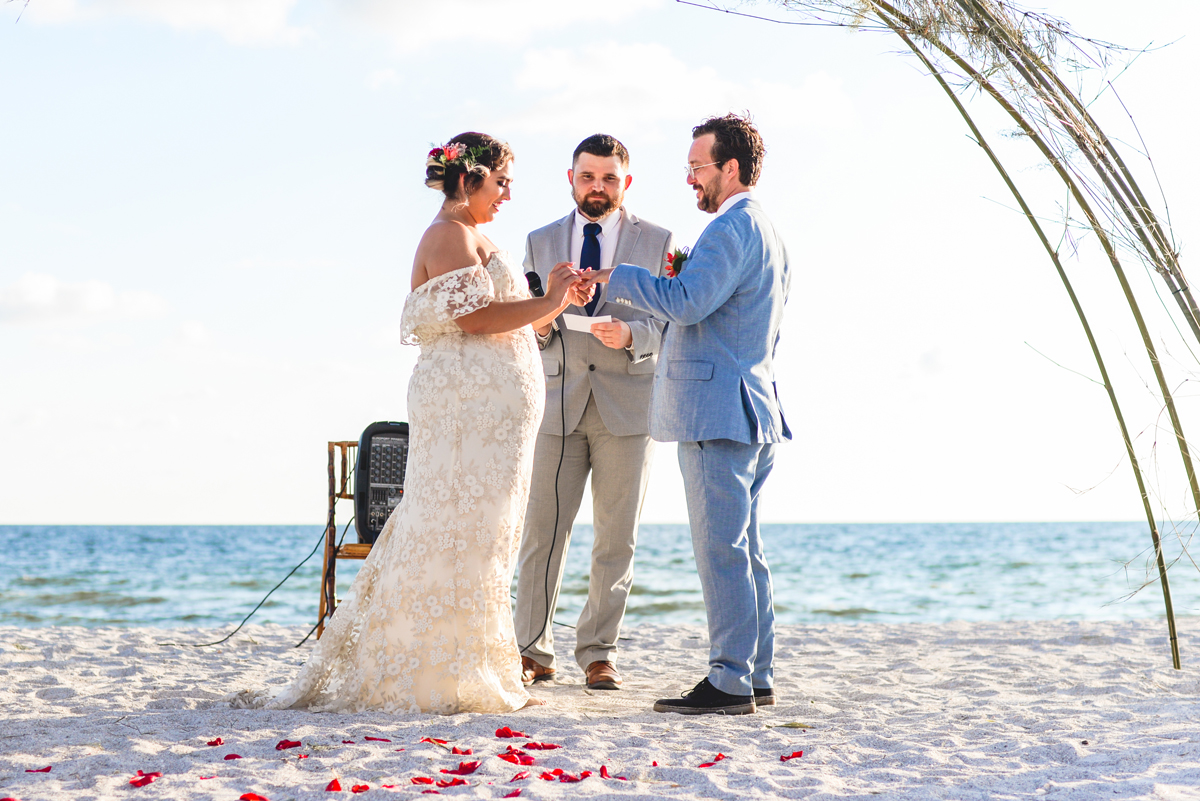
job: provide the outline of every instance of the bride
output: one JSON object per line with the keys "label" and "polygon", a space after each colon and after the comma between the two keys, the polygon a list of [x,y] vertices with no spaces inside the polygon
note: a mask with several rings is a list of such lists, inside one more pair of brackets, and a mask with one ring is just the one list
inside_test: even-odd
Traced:
{"label": "bride", "polygon": [[544,406],[544,376],[531,328],[548,324],[570,304],[583,305],[589,298],[570,263],[559,263],[550,274],[545,297],[531,297],[518,266],[480,231],[510,198],[514,155],[507,144],[484,134],[468,132],[429,152],[425,184],[444,193],[444,204],[418,245],[401,325],[404,341],[422,348],[407,391],[410,439],[405,493],[299,676],[266,706],[274,708],[305,708],[315,711],[508,712],[533,703],[522,685],[509,594],[529,488],[534,441]]}

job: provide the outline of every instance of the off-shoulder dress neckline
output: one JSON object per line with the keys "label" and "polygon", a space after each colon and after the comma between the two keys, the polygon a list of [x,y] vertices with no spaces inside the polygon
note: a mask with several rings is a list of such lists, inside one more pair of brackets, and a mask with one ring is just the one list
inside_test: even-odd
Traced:
{"label": "off-shoulder dress neckline", "polygon": [[410,291],[414,294],[419,292],[424,288],[443,278],[465,270],[470,270],[481,267],[485,268],[489,267],[494,260],[500,256],[504,251],[498,249],[491,253],[485,262],[469,265],[451,270],[428,279]]}

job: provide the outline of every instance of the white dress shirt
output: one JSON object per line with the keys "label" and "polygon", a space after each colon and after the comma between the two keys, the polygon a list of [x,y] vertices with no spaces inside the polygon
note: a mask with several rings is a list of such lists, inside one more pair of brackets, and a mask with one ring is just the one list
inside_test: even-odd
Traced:
{"label": "white dress shirt", "polygon": [[[601,231],[598,235],[600,247],[600,262],[597,269],[604,269],[612,266],[623,217],[623,208],[618,208],[603,218],[596,221],[601,227]],[[584,225],[592,222],[577,209],[575,209],[570,248],[570,259],[577,268],[581,268],[580,261],[584,235]]]}
{"label": "white dress shirt", "polygon": [[727,211],[731,207],[743,199],[753,197],[750,189],[730,196],[721,205],[713,218],[718,217]]}

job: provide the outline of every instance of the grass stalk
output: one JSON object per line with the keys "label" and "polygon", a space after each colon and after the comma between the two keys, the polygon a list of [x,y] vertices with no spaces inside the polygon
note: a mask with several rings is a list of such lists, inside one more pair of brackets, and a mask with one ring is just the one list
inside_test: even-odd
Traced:
{"label": "grass stalk", "polygon": [[1178,260],[1178,254],[1168,239],[1136,180],[1118,151],[1082,102],[1065,84],[1054,70],[1033,52],[980,0],[959,0],[959,5],[967,9],[995,40],[997,34],[1003,39],[1010,62],[1014,52],[1025,64],[1027,69],[1056,100],[1066,100],[1066,106],[1056,101],[1060,122],[1089,160],[1140,239],[1155,269],[1164,278],[1196,337],[1200,341],[1200,312]]}
{"label": "grass stalk", "polygon": [[1138,488],[1151,533],[1166,610],[1173,664],[1176,669],[1182,668],[1174,615],[1161,539],[1141,468],[1129,432],[1102,355],[1084,311],[1057,253],[1008,172],[944,77],[925,54],[906,33],[898,20],[876,7],[876,14],[909,48],[922,62],[947,95],[970,129],[976,141],[985,152],[1013,195],[1053,263],[1081,323],[1101,375],[1103,384],[1118,423]]}

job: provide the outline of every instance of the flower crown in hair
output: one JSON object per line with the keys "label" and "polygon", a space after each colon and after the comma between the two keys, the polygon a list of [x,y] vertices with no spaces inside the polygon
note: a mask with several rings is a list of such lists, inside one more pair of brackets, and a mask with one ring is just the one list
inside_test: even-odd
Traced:
{"label": "flower crown in hair", "polygon": [[476,166],[484,155],[490,150],[486,146],[469,147],[461,143],[450,143],[445,145],[435,147],[428,153],[426,166],[441,166],[443,170],[453,164],[458,164],[469,170]]}

